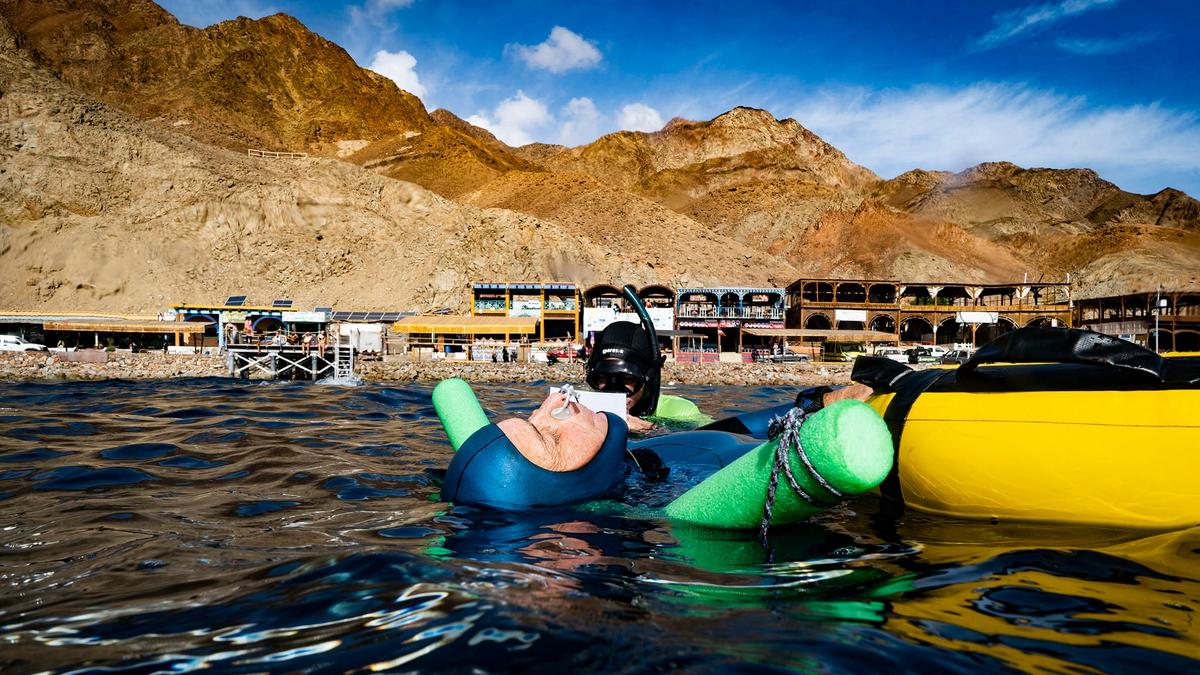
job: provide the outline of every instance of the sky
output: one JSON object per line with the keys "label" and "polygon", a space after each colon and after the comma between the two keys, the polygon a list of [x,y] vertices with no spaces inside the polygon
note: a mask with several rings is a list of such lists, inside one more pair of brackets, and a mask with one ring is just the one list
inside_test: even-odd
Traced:
{"label": "sky", "polygon": [[655,131],[673,117],[706,121],[738,105],[767,109],[777,118],[792,118],[885,179],[915,168],[956,171],[987,161],[1009,161],[1024,167],[1089,168],[1126,190],[1147,194],[1172,186],[1200,199],[1200,0],[910,1],[836,0],[732,3],[726,0],[676,2],[531,0],[363,0],[352,4],[317,0],[157,0],[184,23],[201,27],[240,16],[258,18],[283,11],[345,49],[360,65],[387,76],[422,99],[428,109],[445,108],[516,146],[534,141],[580,146],[616,129]]}

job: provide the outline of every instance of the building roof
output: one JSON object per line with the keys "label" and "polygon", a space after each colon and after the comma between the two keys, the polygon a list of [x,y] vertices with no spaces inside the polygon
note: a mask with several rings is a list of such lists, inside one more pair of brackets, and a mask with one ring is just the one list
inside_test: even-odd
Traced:
{"label": "building roof", "polygon": [[90,319],[46,321],[42,323],[44,330],[51,330],[77,332],[113,332],[136,333],[178,333],[201,334],[205,332],[207,324],[195,322],[144,320]]}
{"label": "building roof", "polygon": [[696,293],[710,293],[719,295],[727,293],[744,294],[785,294],[785,288],[739,287],[697,287],[695,288],[681,288],[677,289],[677,295],[681,296],[685,294]]}
{"label": "building roof", "polygon": [[34,311],[0,310],[0,323],[43,323],[47,321],[102,320],[116,319],[125,320],[154,320],[158,317],[152,315],[132,315],[126,314],[68,311],[67,312],[42,310]]}
{"label": "building roof", "polygon": [[414,316],[402,318],[393,325],[394,331],[402,333],[459,334],[531,334],[537,332],[538,317],[518,317],[478,315],[470,316],[436,315],[438,316]]}
{"label": "building roof", "polygon": [[746,328],[742,330],[747,334],[764,337],[805,337],[822,338],[827,341],[886,342],[898,342],[899,336],[890,332],[862,330],[797,329]]}
{"label": "building roof", "polygon": [[501,282],[499,283],[476,283],[472,284],[473,290],[504,290],[539,291],[543,290],[550,291],[574,291],[578,288],[574,283],[566,282],[549,282],[545,283],[537,282]]}

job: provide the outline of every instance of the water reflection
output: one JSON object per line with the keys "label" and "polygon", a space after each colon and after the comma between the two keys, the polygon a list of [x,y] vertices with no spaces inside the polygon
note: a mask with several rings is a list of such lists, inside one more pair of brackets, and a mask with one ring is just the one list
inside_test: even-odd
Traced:
{"label": "water reflection", "polygon": [[[723,672],[734,669],[977,671],[985,670],[1193,670],[1200,643],[1196,628],[1200,529],[1149,536],[1127,532],[955,522],[913,514],[891,515],[870,497],[834,510],[815,522],[773,530],[769,549],[752,534],[681,527],[661,518],[656,508],[680,486],[629,481],[622,500],[520,515],[491,512],[437,502],[437,476],[450,457],[425,386],[332,386],[189,380],[168,382],[0,383],[0,572],[8,590],[0,601],[0,665],[7,671],[102,669],[245,672],[313,670],[674,670]],[[788,389],[697,387],[681,391],[716,413],[790,399]],[[481,386],[481,402],[497,415],[530,410],[545,384]]]}

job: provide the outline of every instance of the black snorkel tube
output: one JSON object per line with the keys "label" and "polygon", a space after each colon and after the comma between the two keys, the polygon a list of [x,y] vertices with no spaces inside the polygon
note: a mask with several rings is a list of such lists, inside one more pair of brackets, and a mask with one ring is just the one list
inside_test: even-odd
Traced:
{"label": "black snorkel tube", "polygon": [[657,338],[657,333],[647,310],[632,285],[626,284],[622,290],[624,296],[630,303],[639,317],[643,327],[647,333],[654,352],[646,378],[645,391],[642,399],[637,407],[645,410],[646,414],[653,414],[657,407],[661,386],[661,369],[665,361],[665,357],[661,352]]}

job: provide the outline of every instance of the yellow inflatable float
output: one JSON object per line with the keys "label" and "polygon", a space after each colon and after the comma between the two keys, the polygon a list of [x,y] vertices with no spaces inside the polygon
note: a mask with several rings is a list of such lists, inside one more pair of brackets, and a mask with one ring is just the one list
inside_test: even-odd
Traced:
{"label": "yellow inflatable float", "polygon": [[880,489],[884,495],[920,510],[954,517],[1055,522],[1165,530],[1200,525],[1200,356],[1163,357],[1131,343],[1099,333],[1075,329],[1027,328],[1009,333],[981,348],[971,360],[959,367],[916,371],[886,359],[863,357],[856,362],[852,379],[874,387],[877,394],[868,402],[886,419],[896,447],[896,467]]}

